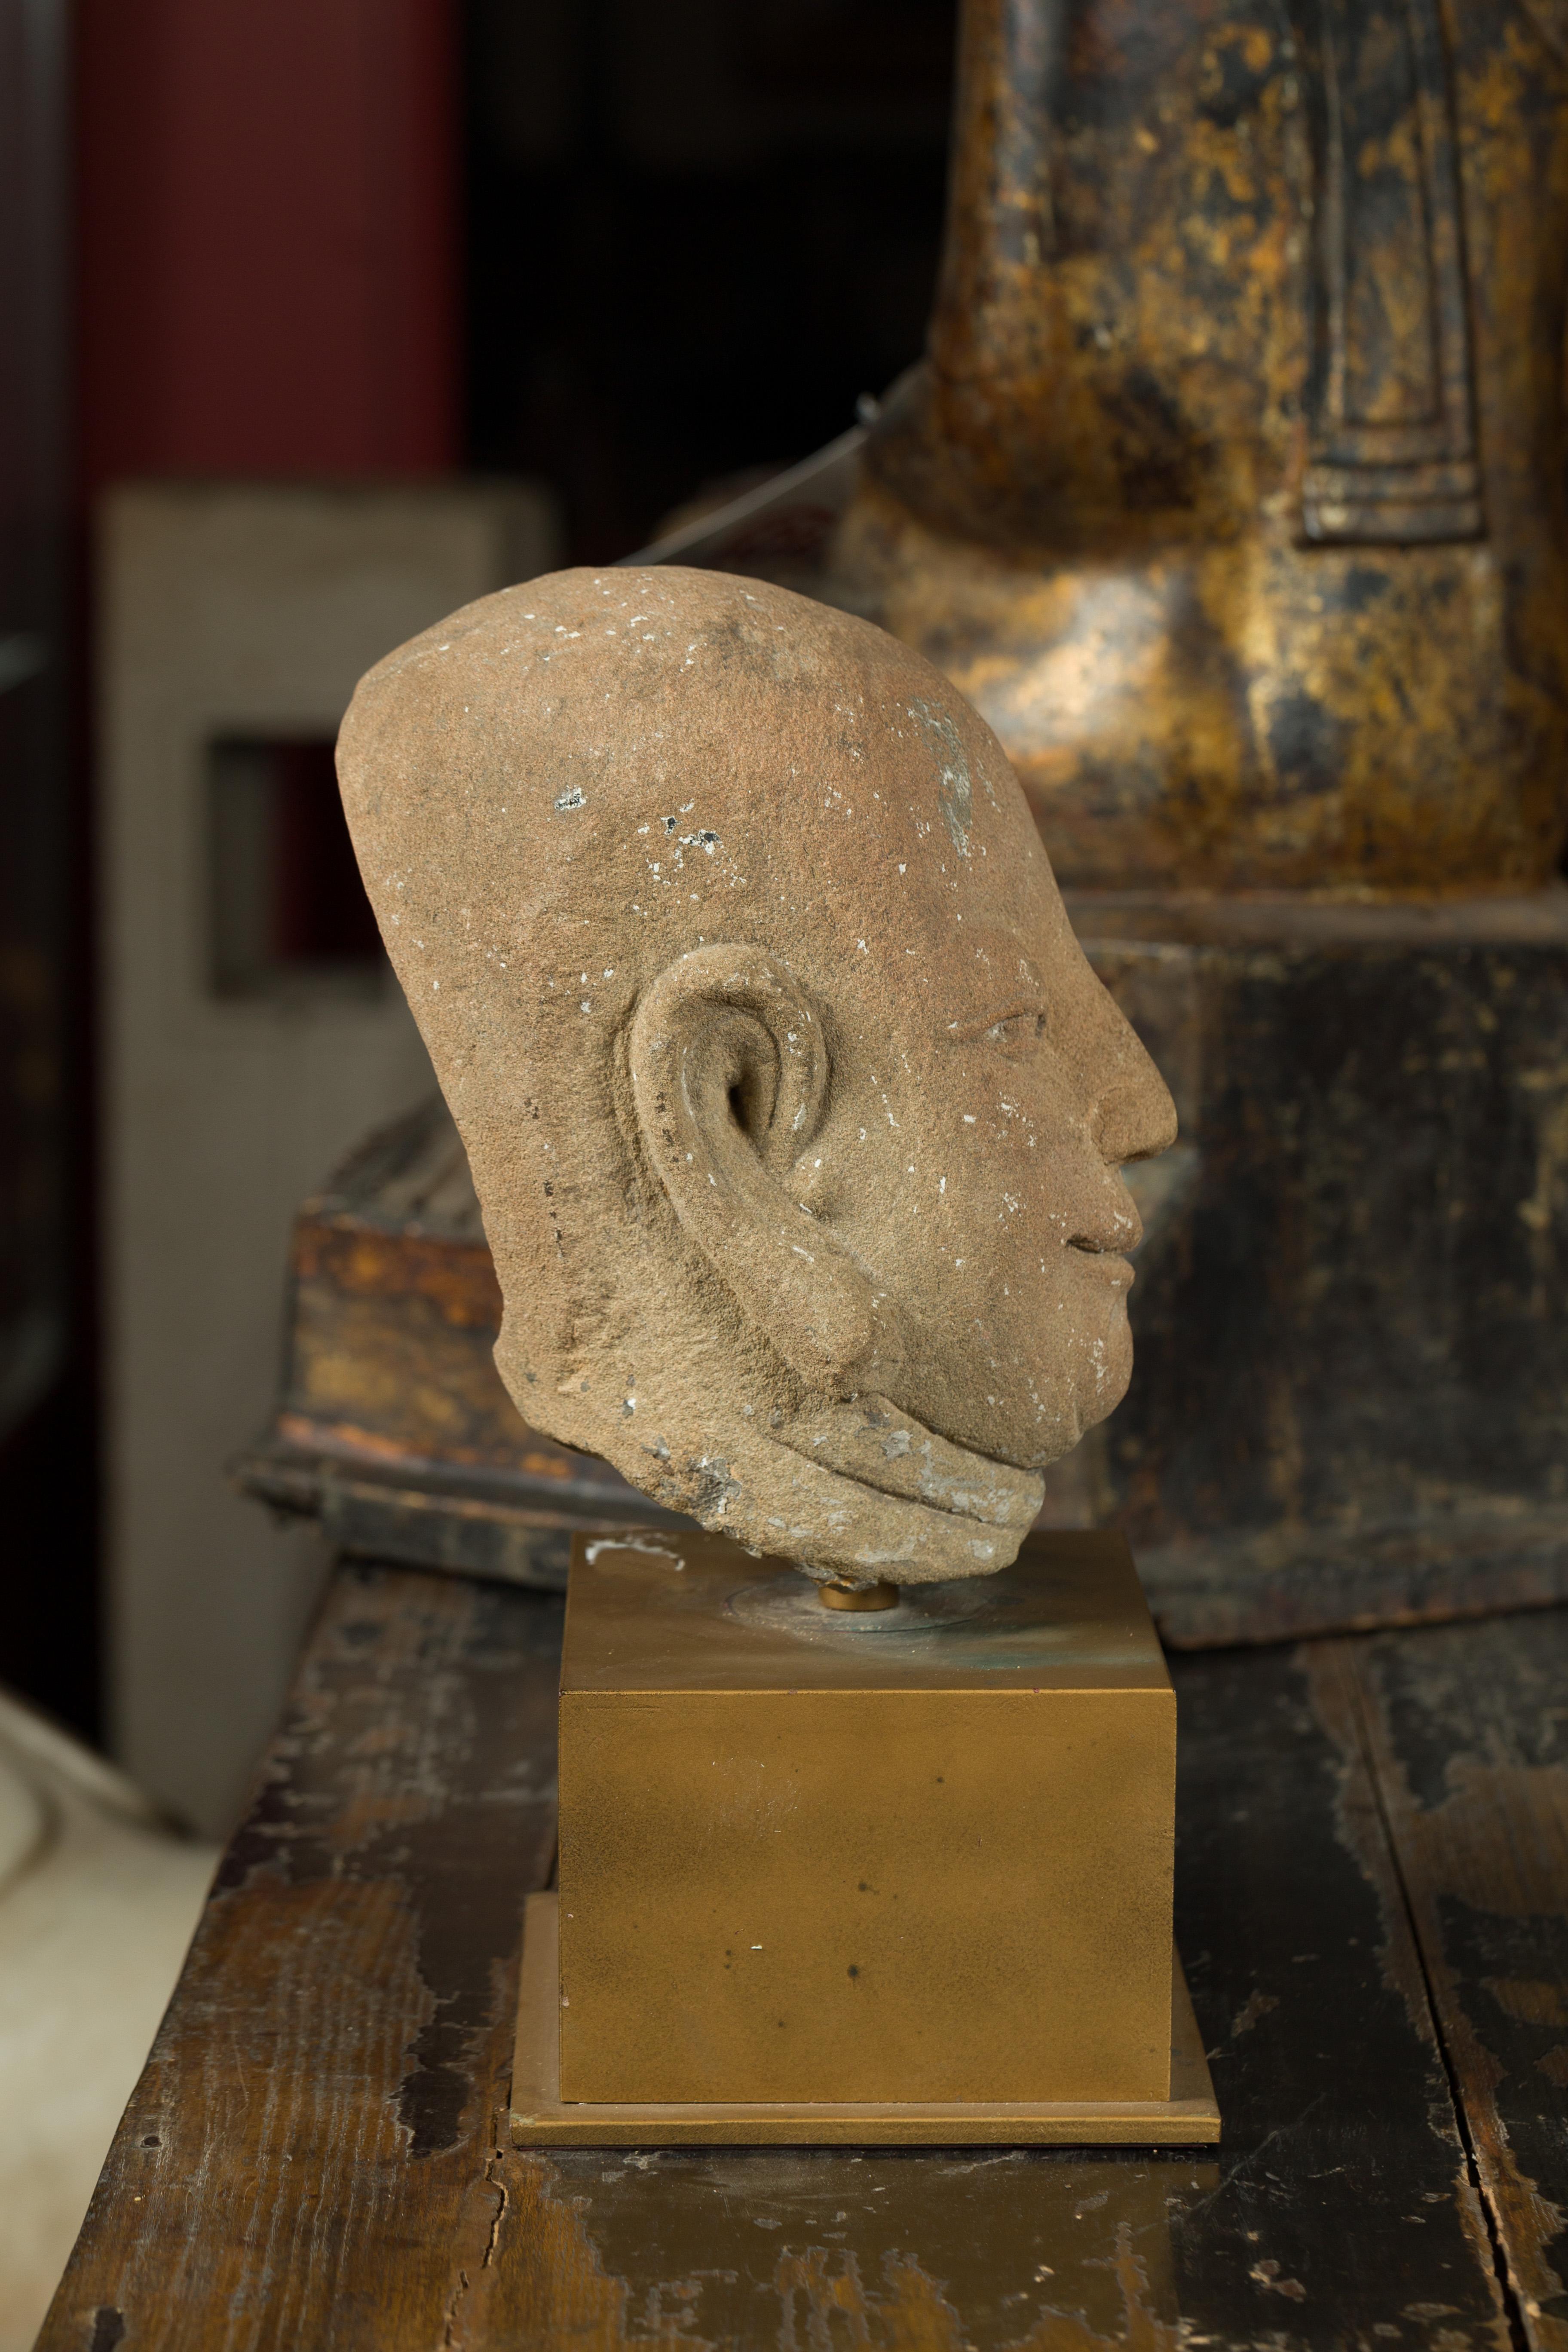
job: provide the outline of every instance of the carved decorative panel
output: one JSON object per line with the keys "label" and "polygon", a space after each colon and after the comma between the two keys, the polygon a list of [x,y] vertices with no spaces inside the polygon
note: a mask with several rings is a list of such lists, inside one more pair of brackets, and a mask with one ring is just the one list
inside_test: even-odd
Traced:
{"label": "carved decorative panel", "polygon": [[1448,67],[1436,0],[1310,0],[1303,43],[1316,167],[1310,395],[1310,456],[1303,490],[1303,530],[1309,541],[1415,542],[1473,538],[1484,531],[1473,396],[1465,246]]}

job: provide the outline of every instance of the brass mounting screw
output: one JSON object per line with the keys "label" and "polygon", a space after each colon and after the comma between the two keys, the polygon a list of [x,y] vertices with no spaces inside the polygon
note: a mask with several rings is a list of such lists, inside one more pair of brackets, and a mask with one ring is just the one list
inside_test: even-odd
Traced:
{"label": "brass mounting screw", "polygon": [[822,1582],[817,1587],[819,1600],[825,1607],[837,1611],[854,1612],[879,1612],[896,1606],[900,1599],[900,1589],[896,1583],[880,1581],[868,1585],[857,1587],[839,1582]]}

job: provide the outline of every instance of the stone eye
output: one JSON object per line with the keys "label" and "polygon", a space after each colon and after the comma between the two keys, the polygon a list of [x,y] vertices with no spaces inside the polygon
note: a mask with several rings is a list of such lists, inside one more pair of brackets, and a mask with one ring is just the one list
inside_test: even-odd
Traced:
{"label": "stone eye", "polygon": [[955,1045],[984,1045],[999,1047],[1016,1059],[1032,1050],[1047,1033],[1047,1014],[1037,1005],[1023,1005],[969,1024],[949,1024],[948,1035]]}
{"label": "stone eye", "polygon": [[985,1042],[1002,1046],[1005,1050],[1019,1054],[1033,1046],[1045,1034],[1046,1018],[1044,1012],[1032,1008],[1011,1012],[994,1022],[984,1032]]}
{"label": "stone eye", "polygon": [[994,1013],[984,1021],[949,1021],[946,1033],[955,1045],[993,1045],[1016,1061],[1032,1052],[1047,1032],[1047,1015],[1037,1004],[1015,1004],[1003,1013]]}

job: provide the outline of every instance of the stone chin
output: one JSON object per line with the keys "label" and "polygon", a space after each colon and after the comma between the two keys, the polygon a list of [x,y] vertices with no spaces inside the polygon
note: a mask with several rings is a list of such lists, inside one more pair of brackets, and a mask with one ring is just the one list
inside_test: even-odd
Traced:
{"label": "stone chin", "polygon": [[1115,1301],[1103,1339],[1087,1348],[1077,1362],[1073,1398],[1073,1428],[1065,1443],[1037,1462],[1041,1469],[1070,1451],[1089,1431],[1109,1417],[1121,1402],[1130,1386],[1133,1367],[1133,1343],[1124,1293]]}
{"label": "stone chin", "polygon": [[791,1560],[821,1580],[934,1582],[993,1572],[1011,1564],[1044,1499],[1043,1475],[954,1444],[884,1397],[867,1393],[850,1399],[821,1401],[753,1436],[749,1425],[739,1428],[728,1466],[731,1487],[716,1507],[695,1513],[709,1528],[731,1533],[756,1549]]}
{"label": "stone chin", "polygon": [[647,1385],[631,1417],[594,1411],[593,1390],[556,1402],[510,1373],[503,1348],[496,1358],[520,1409],[566,1443],[599,1454],[651,1499],[761,1553],[784,1559],[822,1581],[929,1583],[993,1572],[1011,1564],[1044,1499],[1044,1476],[955,1444],[884,1396],[812,1399],[790,1410],[746,1411],[739,1393],[693,1428],[678,1395],[661,1399],[657,1381]]}
{"label": "stone chin", "polygon": [[1026,1402],[1014,1407],[1005,1395],[994,1408],[971,1389],[939,1399],[916,1378],[898,1383],[900,1402],[952,1443],[981,1457],[1024,1472],[1042,1474],[1070,1453],[1089,1431],[1109,1417],[1126,1396],[1133,1369],[1133,1343],[1124,1296],[1117,1299],[1100,1332],[1085,1339],[1068,1362],[1036,1360],[1022,1385]]}

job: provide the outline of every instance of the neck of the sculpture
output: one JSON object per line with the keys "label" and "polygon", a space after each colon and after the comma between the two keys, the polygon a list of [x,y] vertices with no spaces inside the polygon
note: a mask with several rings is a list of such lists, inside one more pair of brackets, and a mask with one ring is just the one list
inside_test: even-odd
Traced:
{"label": "neck of the sculpture", "polygon": [[1043,1501],[1044,1478],[972,1452],[933,1433],[884,1398],[864,1395],[847,1401],[829,1401],[764,1428],[749,1429],[731,1454],[724,1507],[704,1519],[763,1550],[794,1559],[818,1578],[847,1581],[931,1582],[989,1573],[1010,1563]]}

